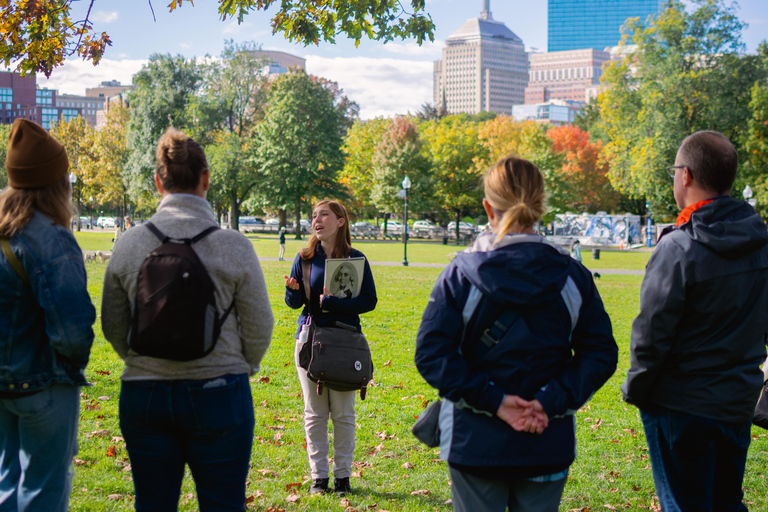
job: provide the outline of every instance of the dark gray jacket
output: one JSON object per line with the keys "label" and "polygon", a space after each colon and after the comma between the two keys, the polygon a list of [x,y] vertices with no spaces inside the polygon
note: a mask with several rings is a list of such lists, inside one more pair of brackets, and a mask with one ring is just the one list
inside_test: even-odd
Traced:
{"label": "dark gray jacket", "polygon": [[663,235],[647,266],[641,290],[640,312],[633,322],[631,341],[631,367],[622,389],[626,401],[644,409],[659,406],[725,422],[750,421],[761,387],[763,377],[758,365],[766,358],[765,337],[768,330],[768,231],[765,224],[752,208],[743,201],[724,196],[696,210],[689,221]]}

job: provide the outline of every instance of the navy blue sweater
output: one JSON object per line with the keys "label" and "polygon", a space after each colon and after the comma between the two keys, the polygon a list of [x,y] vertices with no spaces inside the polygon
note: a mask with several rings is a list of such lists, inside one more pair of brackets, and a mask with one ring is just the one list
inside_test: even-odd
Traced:
{"label": "navy blue sweater", "polygon": [[[328,326],[337,321],[354,326],[361,332],[359,315],[374,310],[377,303],[377,298],[374,280],[367,258],[365,262],[360,294],[356,297],[347,299],[330,296],[324,296],[320,312],[313,317],[313,322],[319,326]],[[298,290],[293,290],[287,287],[285,293],[285,302],[290,308],[295,309],[303,308],[298,320],[297,338],[309,315],[304,292],[302,264],[301,255],[297,254],[293,263],[290,276],[296,279],[300,286]],[[312,262],[310,281],[312,300],[319,302],[319,297],[323,291],[326,256],[322,247],[319,243]],[[350,257],[354,258],[365,257],[363,253],[353,248],[350,253]]]}

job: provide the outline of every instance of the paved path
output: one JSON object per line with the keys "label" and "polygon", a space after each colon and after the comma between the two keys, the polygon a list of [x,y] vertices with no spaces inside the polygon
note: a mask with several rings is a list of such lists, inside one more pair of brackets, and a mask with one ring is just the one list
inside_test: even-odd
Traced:
{"label": "paved path", "polygon": [[[592,267],[591,272],[596,272],[602,275],[644,275],[644,271],[640,270],[608,269],[593,268]],[[409,267],[424,268],[445,268],[449,263],[427,263],[409,262]],[[402,262],[379,262],[373,261],[369,263],[372,266],[381,266],[398,267],[402,266]],[[277,258],[261,257],[260,261],[270,261],[274,262],[279,260]],[[97,251],[82,251],[87,254],[93,254]],[[111,251],[102,251],[106,255],[111,255]]]}

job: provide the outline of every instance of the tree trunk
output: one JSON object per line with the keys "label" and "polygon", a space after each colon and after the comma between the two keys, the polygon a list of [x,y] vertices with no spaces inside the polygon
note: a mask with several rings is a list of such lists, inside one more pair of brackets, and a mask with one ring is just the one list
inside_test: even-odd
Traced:
{"label": "tree trunk", "polygon": [[384,216],[384,225],[383,223],[384,228],[383,232],[383,236],[387,236],[387,233],[388,221],[391,215],[390,213],[385,213]]}
{"label": "tree trunk", "polygon": [[301,199],[297,197],[296,202],[295,216],[296,230],[295,240],[302,240],[300,220],[301,220]]}
{"label": "tree trunk", "polygon": [[282,227],[287,227],[287,212],[285,209],[281,208],[278,211],[279,226]]}
{"label": "tree trunk", "polygon": [[455,225],[456,241],[456,245],[459,245],[460,241],[460,210],[456,209],[458,210],[455,210]]}
{"label": "tree trunk", "polygon": [[239,230],[239,207],[237,199],[237,194],[235,190],[230,193],[230,229]]}

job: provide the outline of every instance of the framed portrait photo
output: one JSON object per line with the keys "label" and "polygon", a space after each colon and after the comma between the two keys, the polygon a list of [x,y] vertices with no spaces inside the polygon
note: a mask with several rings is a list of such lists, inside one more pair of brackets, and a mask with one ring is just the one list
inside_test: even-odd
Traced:
{"label": "framed portrait photo", "polygon": [[325,265],[325,274],[324,285],[331,295],[341,298],[352,298],[356,297],[360,294],[363,275],[365,258],[343,258],[341,259],[327,259]]}

